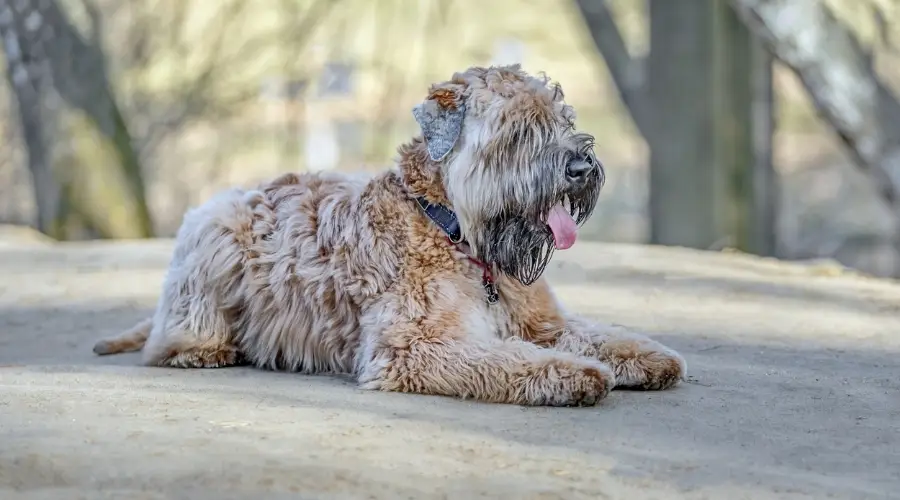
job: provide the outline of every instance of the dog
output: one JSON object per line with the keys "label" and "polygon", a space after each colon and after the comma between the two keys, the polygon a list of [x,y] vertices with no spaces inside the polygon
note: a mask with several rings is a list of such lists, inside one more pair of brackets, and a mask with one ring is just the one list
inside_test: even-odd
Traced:
{"label": "dog", "polygon": [[395,167],[365,178],[335,172],[286,174],[252,189],[229,189],[185,213],[154,316],[116,337],[98,341],[93,351],[100,355],[142,350],[144,365],[207,369],[248,363],[262,369],[291,371],[307,374],[350,374],[363,389],[436,395],[518,405],[583,406],[598,404],[614,387],[650,390],[669,389],[685,378],[686,362],[680,354],[643,334],[587,320],[564,309],[542,275],[555,249],[564,250],[575,242],[578,228],[593,214],[606,174],[594,151],[594,136],[574,130],[575,112],[565,101],[561,86],[544,76],[531,76],[518,65],[473,67],[429,88],[426,99],[411,111],[422,132],[399,148]]}

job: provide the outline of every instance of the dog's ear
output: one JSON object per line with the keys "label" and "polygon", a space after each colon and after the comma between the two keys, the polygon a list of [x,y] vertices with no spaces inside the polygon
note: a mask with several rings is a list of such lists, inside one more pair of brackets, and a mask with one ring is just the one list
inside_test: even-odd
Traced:
{"label": "dog's ear", "polygon": [[421,129],[430,158],[436,162],[443,160],[453,148],[460,137],[465,113],[465,105],[455,90],[444,87],[433,90],[428,99],[413,108],[413,114]]}

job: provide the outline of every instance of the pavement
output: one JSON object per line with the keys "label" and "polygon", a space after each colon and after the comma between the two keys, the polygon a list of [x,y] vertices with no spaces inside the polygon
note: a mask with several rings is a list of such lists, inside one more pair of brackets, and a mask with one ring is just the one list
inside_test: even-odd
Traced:
{"label": "pavement", "polygon": [[581,242],[555,256],[547,275],[562,299],[579,312],[642,330],[683,353],[688,362],[689,379],[670,392],[615,391],[598,406],[589,408],[527,408],[425,396],[361,391],[347,378],[267,372],[248,368],[185,370],[140,367],[137,353],[98,358],[90,350],[96,340],[128,327],[151,313],[172,247],[168,240],[55,244],[14,231],[0,231],[0,500],[37,499],[507,499],[877,499],[900,498],[900,284],[856,275],[829,262],[792,264],[731,253]]}

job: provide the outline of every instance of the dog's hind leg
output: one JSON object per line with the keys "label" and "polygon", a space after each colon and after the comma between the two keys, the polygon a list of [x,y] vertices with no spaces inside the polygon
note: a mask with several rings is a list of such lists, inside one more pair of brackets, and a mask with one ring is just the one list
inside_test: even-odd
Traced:
{"label": "dog's hind leg", "polygon": [[242,364],[244,360],[234,341],[232,318],[227,309],[223,307],[214,299],[215,294],[184,293],[189,290],[176,283],[167,283],[153,322],[153,327],[143,352],[144,365],[183,368],[216,368]]}
{"label": "dog's hind leg", "polygon": [[207,316],[203,317],[204,307],[195,307],[194,313],[202,316],[192,316],[184,310],[172,311],[167,319],[155,324],[144,350],[144,365],[184,368],[220,368],[243,363],[243,357],[233,341],[229,326],[221,312],[209,311]]}
{"label": "dog's hind leg", "polygon": [[150,333],[153,324],[151,318],[147,318],[125,331],[116,336],[101,340],[96,343],[93,348],[93,352],[99,355],[106,355],[137,351],[141,350],[145,344]]}
{"label": "dog's hind leg", "polygon": [[163,344],[156,348],[151,355],[145,357],[145,364],[159,366],[182,368],[220,368],[242,364],[245,360],[238,348],[234,345],[215,337],[203,339],[187,332],[179,332],[168,335]]}

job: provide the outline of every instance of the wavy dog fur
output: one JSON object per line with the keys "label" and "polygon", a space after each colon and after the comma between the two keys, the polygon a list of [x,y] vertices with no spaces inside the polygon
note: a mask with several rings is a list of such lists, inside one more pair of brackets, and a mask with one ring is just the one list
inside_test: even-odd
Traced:
{"label": "wavy dog fur", "polygon": [[[545,221],[550,207],[562,201],[579,224],[592,213],[603,182],[603,170],[593,155],[593,137],[574,131],[574,110],[564,103],[561,88],[512,66],[470,69],[430,88],[426,101],[413,111],[424,133],[400,147],[397,167],[368,178],[335,173],[286,174],[252,190],[230,189],[185,214],[155,314],[118,337],[99,341],[93,350],[101,355],[142,349],[144,364],[174,367],[221,367],[245,363],[272,370],[353,374],[362,388],[472,398],[489,402],[531,405],[590,405],[602,400],[615,385],[652,390],[670,388],[685,376],[685,362],[677,353],[643,335],[587,321],[564,310],[541,275],[554,245]],[[451,208],[456,213],[471,256],[488,261],[498,276],[499,303],[486,303],[481,271],[422,211],[414,200],[418,195]],[[566,176],[567,169],[580,161],[588,174],[576,183]]]}

